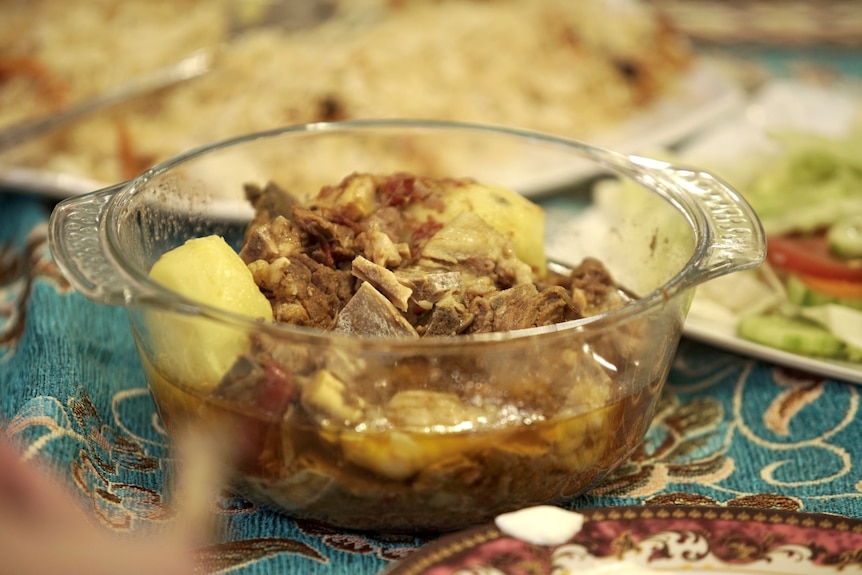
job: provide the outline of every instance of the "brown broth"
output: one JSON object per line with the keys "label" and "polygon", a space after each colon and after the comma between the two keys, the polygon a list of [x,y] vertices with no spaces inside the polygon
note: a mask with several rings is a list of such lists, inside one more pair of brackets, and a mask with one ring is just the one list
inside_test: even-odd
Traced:
{"label": "brown broth", "polygon": [[[497,514],[530,505],[564,501],[585,491],[628,457],[638,445],[651,420],[660,385],[651,385],[598,409],[533,424],[446,434],[396,429],[368,431],[322,426],[291,412],[280,422],[241,412],[223,400],[202,397],[183,390],[166,379],[150,364],[145,362],[145,372],[163,420],[172,433],[189,424],[208,426],[234,440],[237,487],[251,498],[297,517],[318,520],[342,528],[399,532],[455,529],[491,518]],[[379,472],[379,466],[396,465],[406,460],[409,464],[399,478]]]}

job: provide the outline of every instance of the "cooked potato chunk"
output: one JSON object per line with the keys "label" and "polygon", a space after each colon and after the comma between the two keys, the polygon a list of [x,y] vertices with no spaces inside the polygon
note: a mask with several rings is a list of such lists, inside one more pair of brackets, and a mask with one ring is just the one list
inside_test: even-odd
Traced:
{"label": "cooked potato chunk", "polygon": [[[203,304],[264,321],[273,321],[272,309],[269,302],[256,285],[248,268],[235,251],[219,235],[188,240],[185,244],[165,253],[150,270],[151,278],[179,294]],[[171,371],[171,375],[186,385],[214,387],[241,353],[245,352],[249,345],[248,335],[242,331],[202,317],[184,316],[179,313],[152,311],[148,317],[160,368]]]}
{"label": "cooked potato chunk", "polygon": [[472,212],[479,216],[511,242],[517,256],[532,267],[535,273],[540,277],[544,276],[546,269],[546,259],[544,243],[545,227],[545,215],[541,207],[520,194],[506,188],[492,184],[469,183],[462,185],[454,185],[447,189],[445,203],[441,212],[438,207],[419,204],[412,204],[406,209],[420,220],[424,220],[428,215],[445,224],[465,212]]}

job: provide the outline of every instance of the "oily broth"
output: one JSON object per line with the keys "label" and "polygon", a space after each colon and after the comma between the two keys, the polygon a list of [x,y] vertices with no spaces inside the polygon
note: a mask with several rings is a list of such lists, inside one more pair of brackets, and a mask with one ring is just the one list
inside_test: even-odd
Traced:
{"label": "oily broth", "polygon": [[[268,418],[242,411],[219,400],[201,398],[170,383],[149,363],[145,363],[145,372],[166,427],[173,433],[192,422],[228,433],[238,442],[235,484],[251,497],[297,517],[320,520],[338,527],[392,531],[452,530],[516,508],[570,498],[593,486],[634,451],[649,425],[661,385],[655,382],[610,404],[583,413],[524,426],[455,433],[441,433],[394,429],[360,432],[349,429],[327,429],[304,417]],[[399,444],[432,454],[428,466],[400,479],[392,479],[358,463],[344,447],[362,445],[382,454]]]}

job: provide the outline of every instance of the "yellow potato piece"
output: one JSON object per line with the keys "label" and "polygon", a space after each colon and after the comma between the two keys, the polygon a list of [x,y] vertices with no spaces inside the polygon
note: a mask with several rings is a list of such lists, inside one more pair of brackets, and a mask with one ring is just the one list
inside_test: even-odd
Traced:
{"label": "yellow potato piece", "polygon": [[465,211],[470,211],[481,217],[487,223],[511,242],[513,248],[518,257],[532,268],[538,277],[542,277],[546,271],[546,260],[544,243],[545,235],[545,214],[541,207],[520,194],[501,186],[481,183],[474,183],[465,185],[453,185],[446,191],[445,206],[441,212],[434,208],[418,204],[410,204],[406,210],[422,222],[429,216],[442,223],[446,224]]}
{"label": "yellow potato piece", "polygon": [[[234,250],[220,236],[208,236],[189,240],[184,244],[162,255],[150,271],[151,278],[166,287],[197,302],[252,318],[272,322],[273,318],[270,303],[260,291],[246,265]],[[248,333],[243,329],[226,325],[204,317],[189,316],[174,312],[150,311],[146,322],[151,331],[157,367],[166,377],[183,385],[206,389],[214,388],[239,355],[247,351],[250,344]]]}
{"label": "yellow potato piece", "polygon": [[433,466],[439,466],[475,448],[478,436],[467,434],[444,435],[433,433],[412,433],[393,430],[379,433],[363,433],[347,432],[341,435],[341,444],[345,457],[353,463],[392,480],[401,481]]}

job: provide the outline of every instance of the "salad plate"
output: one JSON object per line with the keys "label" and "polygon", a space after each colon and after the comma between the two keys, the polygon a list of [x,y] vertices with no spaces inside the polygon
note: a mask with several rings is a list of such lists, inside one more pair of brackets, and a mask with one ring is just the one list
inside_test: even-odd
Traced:
{"label": "salad plate", "polygon": [[499,526],[499,521],[441,537],[385,570],[385,575],[543,575],[574,573],[586,575],[712,574],[807,575],[862,572],[862,521],[837,516],[786,511],[739,508],[671,506],[592,509],[580,511],[580,529],[566,540],[549,544],[538,544],[520,534],[514,535]]}
{"label": "salad plate", "polygon": [[696,302],[689,313],[684,328],[685,336],[738,354],[755,358],[778,365],[798,370],[818,376],[840,380],[856,384],[862,384],[862,364],[800,355],[746,340],[736,335],[736,327],[734,323],[717,320],[699,312]]}
{"label": "salad plate", "polygon": [[[858,125],[862,99],[858,86],[852,81],[834,85],[817,85],[789,79],[778,79],[764,86],[739,116],[701,133],[676,153],[678,161],[702,167],[726,178],[733,186],[737,180],[744,181],[782,152],[770,133],[788,130],[817,137],[838,138],[846,136],[854,125]],[[741,354],[824,377],[862,384],[862,362],[857,363],[803,355],[752,342],[737,336],[737,322],[746,313],[726,309],[728,302],[725,294],[749,294],[750,274],[737,275],[720,278],[716,284],[699,286],[685,325],[684,335]]]}

